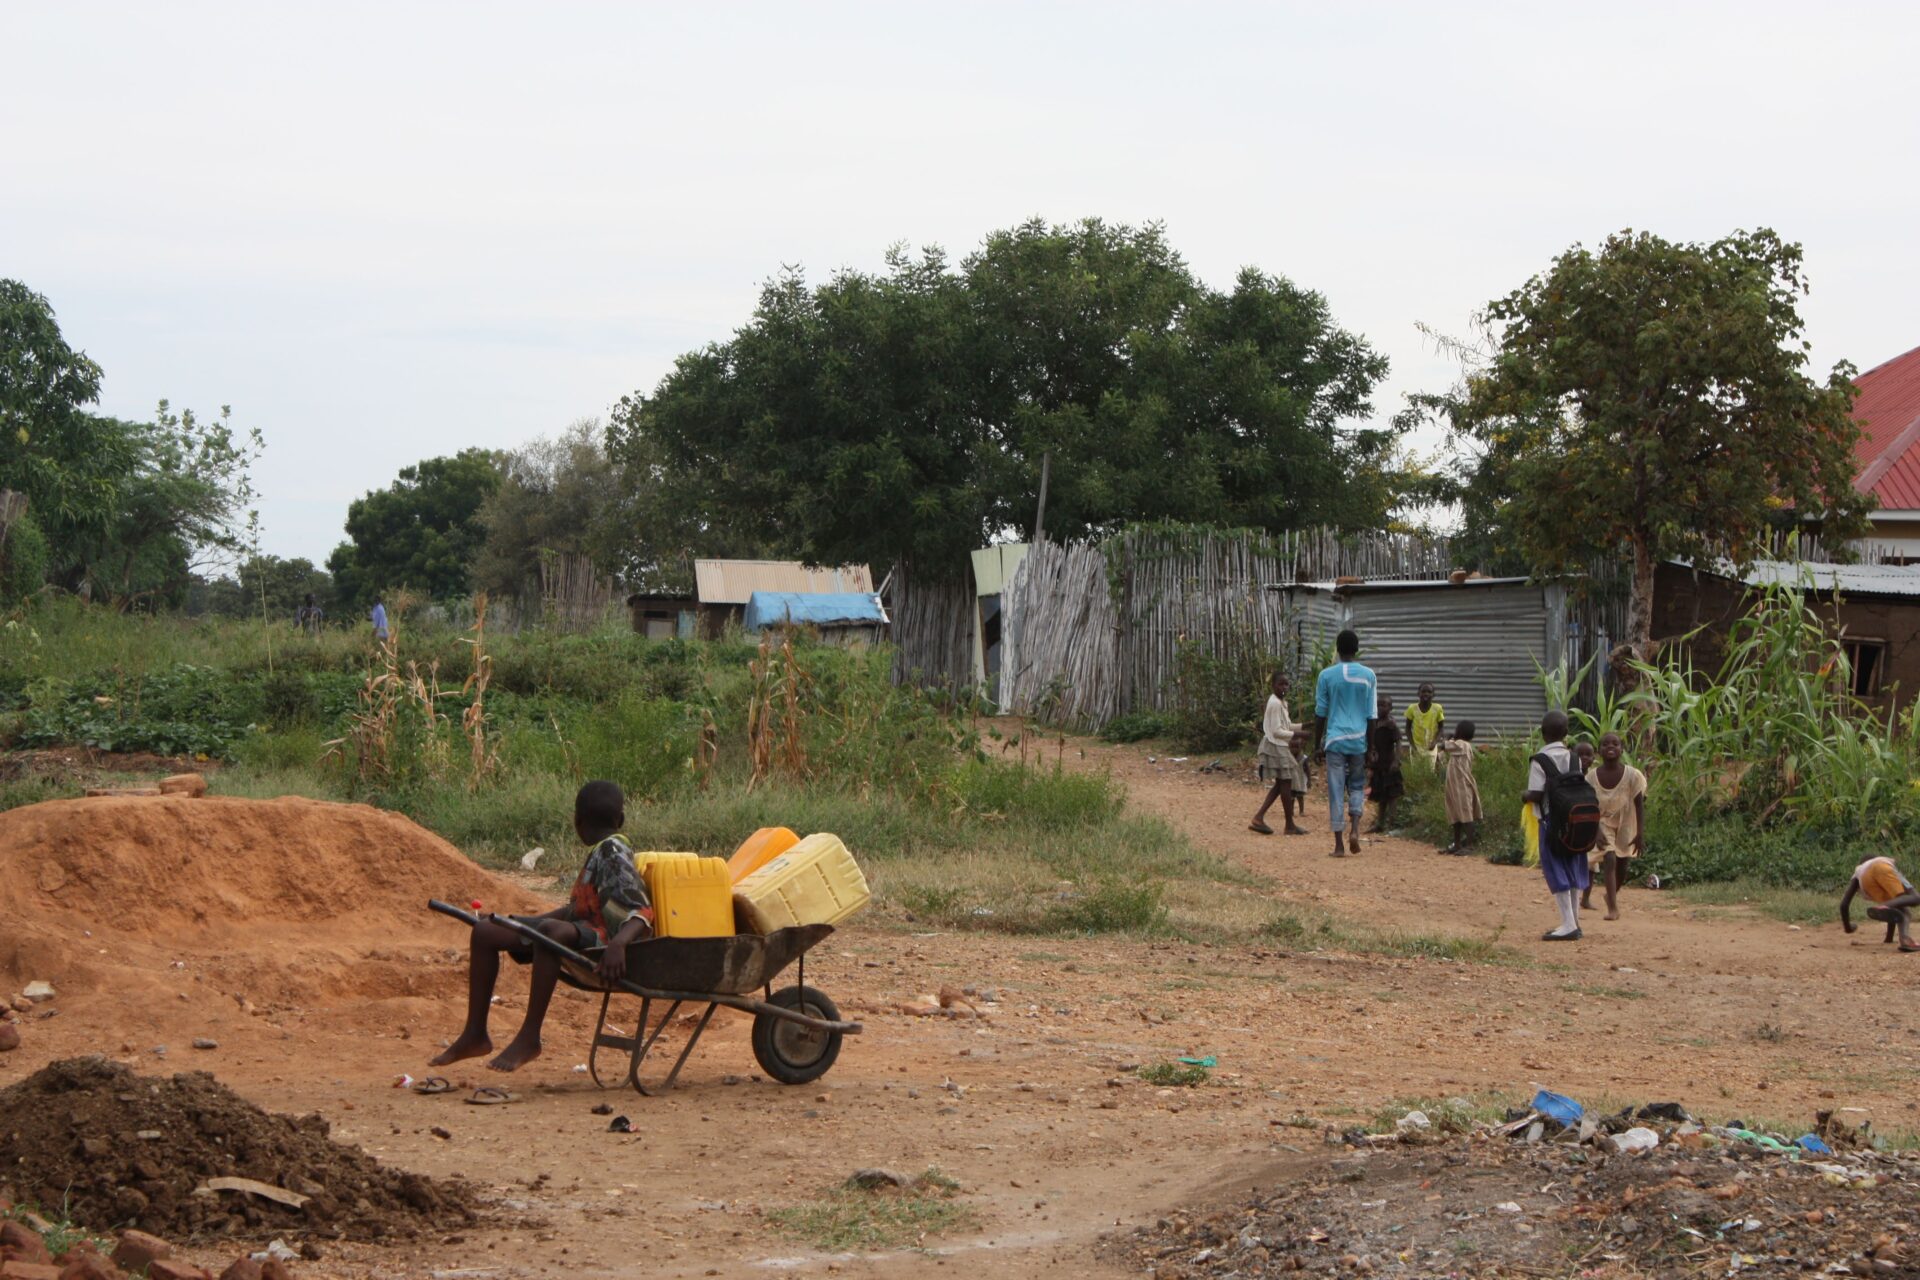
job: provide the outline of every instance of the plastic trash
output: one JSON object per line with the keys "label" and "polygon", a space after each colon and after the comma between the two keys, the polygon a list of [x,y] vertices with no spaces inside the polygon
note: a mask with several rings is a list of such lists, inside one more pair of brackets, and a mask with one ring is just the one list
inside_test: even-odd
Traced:
{"label": "plastic trash", "polygon": [[1622,1153],[1652,1150],[1659,1145],[1659,1135],[1652,1129],[1636,1126],[1614,1136],[1612,1140],[1615,1151]]}
{"label": "plastic trash", "polygon": [[1408,1112],[1396,1122],[1396,1129],[1401,1132],[1416,1131],[1424,1131],[1431,1128],[1431,1120],[1424,1112],[1416,1109]]}
{"label": "plastic trash", "polygon": [[1177,1060],[1182,1064],[1207,1068],[1217,1067],[1217,1059],[1215,1055],[1210,1054],[1203,1057],[1182,1057]]}
{"label": "plastic trash", "polygon": [[1795,1140],[1795,1145],[1810,1153],[1820,1155],[1827,1155],[1832,1154],[1832,1148],[1816,1134],[1809,1132]]}
{"label": "plastic trash", "polygon": [[1577,1125],[1584,1113],[1583,1105],[1572,1099],[1540,1088],[1530,1103],[1532,1109],[1566,1127]]}

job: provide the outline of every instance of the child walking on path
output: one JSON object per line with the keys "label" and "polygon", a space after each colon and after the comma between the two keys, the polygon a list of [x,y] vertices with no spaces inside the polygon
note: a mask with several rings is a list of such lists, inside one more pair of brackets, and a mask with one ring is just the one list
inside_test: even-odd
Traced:
{"label": "child walking on path", "polygon": [[1920,903],[1920,895],[1889,857],[1869,858],[1857,867],[1840,903],[1840,916],[1845,931],[1852,934],[1857,927],[1850,918],[1849,907],[1857,892],[1866,898],[1870,904],[1866,912],[1869,917],[1886,923],[1885,943],[1893,941],[1897,931],[1902,952],[1920,951],[1920,943],[1915,942],[1910,931],[1911,910]]}
{"label": "child walking on path", "polygon": [[1381,694],[1378,698],[1378,716],[1370,732],[1369,749],[1369,792],[1377,807],[1376,822],[1371,834],[1384,834],[1390,829],[1394,805],[1404,795],[1404,782],[1399,754],[1401,738],[1392,716],[1392,698]]}
{"label": "child walking on path", "polygon": [[1477,838],[1477,826],[1483,816],[1481,800],[1473,770],[1475,726],[1472,721],[1461,721],[1452,738],[1437,744],[1446,759],[1444,793],[1447,817],[1453,828],[1453,843],[1440,852],[1452,855],[1462,855]]}
{"label": "child walking on path", "polygon": [[[1590,773],[1600,812],[1600,832],[1589,860],[1590,875],[1596,862],[1603,878],[1606,907],[1605,920],[1620,920],[1617,897],[1625,878],[1626,864],[1644,853],[1644,798],[1648,785],[1644,773],[1623,761],[1624,743],[1618,734],[1610,731],[1601,736],[1598,743],[1599,764]],[[1581,908],[1591,909],[1591,883],[1582,896]]]}
{"label": "child walking on path", "polygon": [[1574,754],[1565,740],[1570,725],[1564,710],[1550,710],[1540,723],[1545,746],[1531,760],[1523,802],[1533,806],[1540,827],[1539,846],[1540,866],[1560,913],[1561,925],[1543,935],[1544,941],[1577,941],[1583,936],[1578,920],[1579,893],[1591,885],[1587,854],[1597,836],[1598,821],[1597,802]]}
{"label": "child walking on path", "polygon": [[1377,682],[1374,671],[1356,661],[1360,641],[1355,631],[1344,628],[1335,639],[1339,661],[1318,675],[1315,702],[1315,739],[1319,755],[1325,762],[1329,795],[1329,824],[1334,836],[1333,858],[1349,856],[1344,834],[1352,835],[1352,853],[1359,852],[1359,827],[1365,804],[1364,775],[1370,717],[1376,712]]}
{"label": "child walking on path", "polygon": [[1290,835],[1307,834],[1294,820],[1295,795],[1304,795],[1306,787],[1305,774],[1295,750],[1297,738],[1302,732],[1291,719],[1287,698],[1291,683],[1284,672],[1274,672],[1270,682],[1270,694],[1263,717],[1263,731],[1257,757],[1263,777],[1270,772],[1274,780],[1267,796],[1248,827],[1258,834],[1274,834],[1264,819],[1277,797],[1283,804],[1285,832]]}

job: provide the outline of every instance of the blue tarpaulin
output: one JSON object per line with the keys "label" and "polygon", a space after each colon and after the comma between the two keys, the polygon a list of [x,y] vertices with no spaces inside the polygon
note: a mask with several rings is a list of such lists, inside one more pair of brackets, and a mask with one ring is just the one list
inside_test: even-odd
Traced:
{"label": "blue tarpaulin", "polygon": [[813,593],[754,591],[745,608],[742,624],[745,631],[756,632],[768,626],[794,624],[822,626],[845,625],[884,625],[889,622],[876,596],[862,593]]}

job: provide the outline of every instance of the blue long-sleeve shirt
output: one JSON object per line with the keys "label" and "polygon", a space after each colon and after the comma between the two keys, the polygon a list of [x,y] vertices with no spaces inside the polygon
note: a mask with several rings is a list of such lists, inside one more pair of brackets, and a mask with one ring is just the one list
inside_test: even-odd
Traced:
{"label": "blue long-sleeve shirt", "polygon": [[1324,751],[1349,755],[1366,754],[1368,728],[1377,711],[1377,685],[1375,673],[1364,665],[1348,660],[1327,668],[1320,673],[1316,686],[1315,712],[1325,723]]}

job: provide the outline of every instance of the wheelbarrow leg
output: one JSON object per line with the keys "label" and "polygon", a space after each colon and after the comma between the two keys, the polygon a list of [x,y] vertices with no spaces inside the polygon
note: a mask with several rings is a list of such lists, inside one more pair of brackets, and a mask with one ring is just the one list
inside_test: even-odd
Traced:
{"label": "wheelbarrow leg", "polygon": [[717,1003],[709,1003],[670,1072],[662,1084],[656,1087],[659,1093],[667,1092],[672,1088],[678,1075],[704,1031],[718,1006]]}
{"label": "wheelbarrow leg", "polygon": [[611,1036],[604,1034],[612,991],[604,992],[591,1044],[588,1067],[590,1075],[597,1087],[606,1088],[608,1084],[600,1078],[597,1067],[597,1054],[602,1047],[624,1049],[631,1047],[627,1037]]}
{"label": "wheelbarrow leg", "polygon": [[647,1034],[647,1018],[652,999],[643,999],[639,1025],[637,1029],[628,1076],[628,1083],[638,1093],[650,1096],[650,1092],[640,1081],[639,1074],[641,1065],[653,1046],[668,1027],[682,1001],[674,1000],[663,1014],[651,1034]]}

